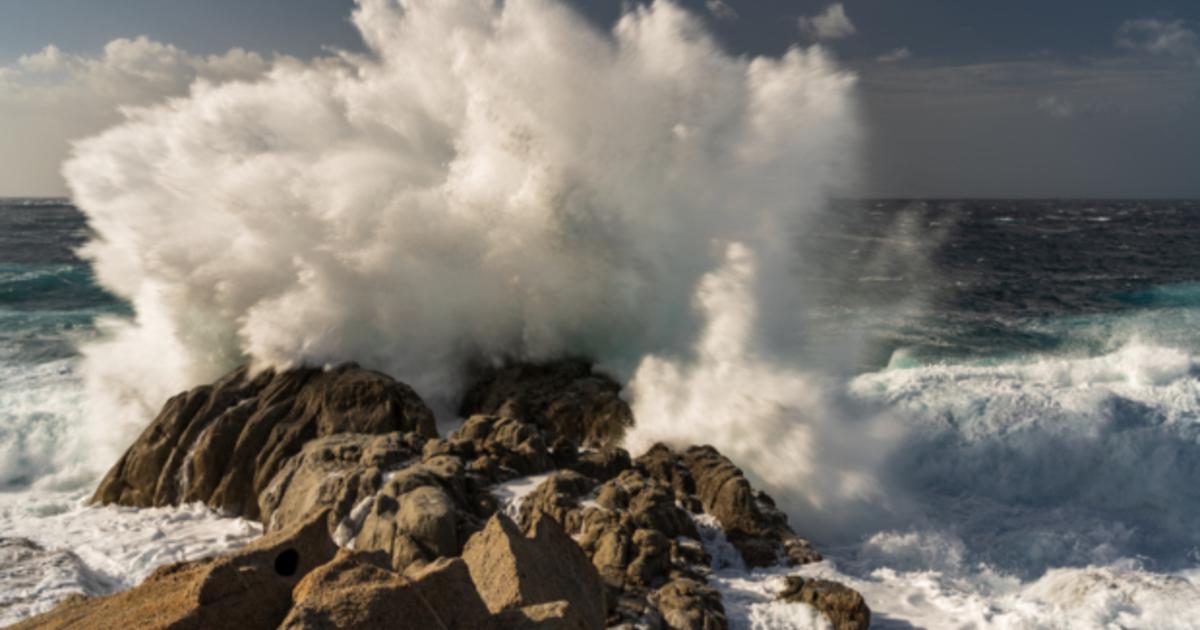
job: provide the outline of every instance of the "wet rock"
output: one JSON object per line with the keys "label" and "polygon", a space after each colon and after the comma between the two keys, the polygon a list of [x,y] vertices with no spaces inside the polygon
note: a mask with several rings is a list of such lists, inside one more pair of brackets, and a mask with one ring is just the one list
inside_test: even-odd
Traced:
{"label": "wet rock", "polygon": [[628,404],[619,397],[621,385],[606,376],[593,372],[591,365],[585,361],[563,360],[540,364],[518,364],[483,371],[465,395],[460,407],[460,415],[465,417],[477,414],[510,416],[534,423],[555,438],[561,437],[578,446],[597,448],[618,445],[627,429],[633,425],[633,416]]}
{"label": "wet rock", "polygon": [[201,386],[171,399],[100,484],[93,498],[97,503],[149,507],[201,501],[223,511],[248,518],[260,518],[259,496],[286,462],[310,440],[340,433],[380,434],[414,432],[424,438],[437,437],[433,415],[413,390],[383,374],[358,368],[351,364],[328,370],[306,368],[277,372],[270,370],[255,374],[243,367],[212,385]]}
{"label": "wet rock", "polygon": [[595,480],[570,470],[566,470],[551,475],[522,500],[520,510],[520,523],[532,523],[536,514],[542,514],[554,519],[569,535],[578,532],[582,525],[582,510],[580,506],[580,499],[590,493],[596,485]]}
{"label": "wet rock", "polygon": [[135,628],[186,630],[229,627],[274,628],[284,619],[292,605],[292,592],[298,582],[317,567],[334,557],[336,549],[328,535],[329,512],[314,515],[300,525],[263,538],[242,550],[221,558],[169,565],[160,568],[135,589],[102,598],[71,598],[46,615],[35,617],[14,627],[25,629],[53,629],[78,628],[124,630]]}
{"label": "wet rock", "polygon": [[728,539],[741,553],[748,567],[775,565],[781,558],[793,564],[820,561],[820,557],[808,542],[796,536],[789,526],[785,515],[775,507],[773,501],[763,493],[755,491],[737,466],[710,446],[691,447],[683,453],[681,461],[693,478],[697,494],[705,512],[714,516],[722,526]]}
{"label": "wet rock", "polygon": [[564,600],[570,602],[570,627],[604,628],[606,605],[604,587],[595,569],[576,544],[553,519],[538,515],[523,534],[512,520],[502,514],[497,514],[489,520],[484,528],[467,542],[462,556],[483,600],[494,613]]}
{"label": "wet rock", "polygon": [[665,627],[674,630],[727,630],[728,623],[719,593],[715,590],[698,581],[684,578],[675,580],[659,589],[651,598],[660,611]]}
{"label": "wet rock", "polygon": [[332,510],[338,522],[348,517],[355,504],[379,491],[383,483],[384,473],[419,455],[420,439],[415,433],[393,433],[385,435],[339,434],[306,442],[300,453],[286,461],[269,485],[259,496],[259,512],[268,532],[287,527],[310,514],[325,508]]}
{"label": "wet rock", "polygon": [[856,591],[836,582],[818,579],[806,579],[799,576],[788,576],[786,586],[776,597],[784,601],[805,603],[813,606],[829,619],[835,630],[866,630],[870,624],[870,611],[861,595]]}
{"label": "wet rock", "polygon": [[423,563],[439,557],[459,555],[462,547],[463,516],[453,500],[440,485],[429,477],[422,478],[420,474],[408,474],[387,484],[386,488],[376,497],[355,538],[355,549],[384,551],[392,561],[392,569],[402,571],[414,564]]}
{"label": "wet rock", "polygon": [[594,451],[588,451],[579,455],[568,467],[599,482],[605,482],[615,477],[632,466],[628,452],[620,448],[606,448]]}
{"label": "wet rock", "polygon": [[637,470],[628,470],[601,486],[596,502],[605,509],[627,511],[637,527],[656,530],[671,538],[682,536],[700,538],[693,519],[677,505],[674,493],[660,481],[647,477]]}
{"label": "wet rock", "polygon": [[[553,460],[546,446],[542,432],[537,425],[507,416],[474,415],[467,419],[461,427],[449,436],[445,447],[449,452],[469,461],[484,458],[491,461],[475,465],[482,472],[489,472],[494,480],[540,473],[553,468]],[[510,474],[503,475],[504,470]]]}

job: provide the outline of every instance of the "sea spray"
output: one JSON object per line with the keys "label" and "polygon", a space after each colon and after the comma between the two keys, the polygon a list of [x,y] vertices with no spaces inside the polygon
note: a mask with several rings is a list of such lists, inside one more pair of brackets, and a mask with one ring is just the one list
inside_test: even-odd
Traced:
{"label": "sea spray", "polygon": [[[863,497],[877,492],[867,457],[826,471],[820,454],[846,451],[821,442],[836,433],[837,414],[820,414],[825,394],[792,364],[757,369],[734,352],[706,352],[725,313],[751,313],[763,329],[730,341],[771,347],[771,331],[786,329],[802,287],[788,281],[793,231],[824,210],[827,195],[855,184],[858,138],[853,76],[838,69],[821,48],[791,49],[778,58],[730,56],[706,32],[700,19],[668,1],[632,8],[604,34],[555,1],[361,0],[353,17],[369,51],[304,62],[281,60],[262,81],[194,85],[188,97],[128,112],[124,124],[78,145],[65,170],[74,197],[98,235],[84,250],[104,286],[132,303],[136,317],[105,322],[106,338],[83,348],[96,465],[107,466],[170,394],[213,379],[242,361],[277,367],[353,360],[404,379],[432,400],[456,396],[462,364],[480,358],[588,355],[635,382],[642,443],[651,436],[730,447],[773,491],[802,485],[814,492],[805,501],[820,508],[829,493]],[[759,402],[716,410],[738,416],[688,426],[672,415],[702,389],[662,377],[665,361],[692,375],[738,375],[728,386]],[[697,310],[725,265],[753,260],[753,284],[716,309]],[[745,457],[773,440],[765,458]],[[740,430],[711,433],[724,420]],[[800,406],[811,420],[792,422]]]}

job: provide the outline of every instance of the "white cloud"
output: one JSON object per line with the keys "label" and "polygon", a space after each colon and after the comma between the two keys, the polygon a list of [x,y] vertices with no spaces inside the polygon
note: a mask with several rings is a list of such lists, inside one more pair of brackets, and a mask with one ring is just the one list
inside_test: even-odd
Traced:
{"label": "white cloud", "polygon": [[900,47],[885,54],[881,55],[876,58],[877,61],[883,63],[893,63],[906,60],[912,57],[912,53],[910,49],[906,47]]}
{"label": "white cloud", "polygon": [[719,19],[736,19],[740,16],[731,6],[722,0],[706,0],[706,8],[713,16]]}
{"label": "white cloud", "polygon": [[1117,43],[1120,47],[1155,55],[1179,57],[1200,63],[1200,38],[1197,33],[1186,26],[1182,20],[1168,21],[1150,18],[1125,21],[1117,30]]}
{"label": "white cloud", "polygon": [[69,151],[70,142],[93,134],[121,120],[121,107],[148,105],[170,97],[184,95],[197,79],[214,83],[260,76],[270,65],[258,54],[235,48],[222,55],[193,55],[175,46],[140,37],[113,40],[96,56],[70,54],[53,45],[23,56],[10,65],[0,67],[0,137],[7,139],[0,146],[0,196],[61,194],[66,191],[57,170]]}
{"label": "white cloud", "polygon": [[1071,101],[1052,95],[1039,98],[1036,102],[1036,109],[1049,115],[1056,118],[1068,118],[1074,115],[1075,111],[1075,106]]}
{"label": "white cloud", "polygon": [[813,38],[820,40],[836,39],[855,34],[857,30],[846,14],[843,4],[839,2],[831,5],[818,15],[809,17],[800,17],[799,22],[800,29]]}

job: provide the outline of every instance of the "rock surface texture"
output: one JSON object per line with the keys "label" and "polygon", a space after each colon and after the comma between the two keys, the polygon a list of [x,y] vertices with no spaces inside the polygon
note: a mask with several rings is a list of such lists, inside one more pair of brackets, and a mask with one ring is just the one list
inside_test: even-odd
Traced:
{"label": "rock surface texture", "polygon": [[[349,365],[334,369],[252,373],[243,368],[214,384],[174,397],[107,476],[94,496],[97,502],[143,507],[201,500],[227,513],[262,520],[266,533],[258,543],[226,557],[164,567],[133,590],[103,598],[71,598],[49,613],[23,622],[20,628],[186,628],[219,627],[308,629],[389,628],[575,630],[610,628],[716,630],[730,627],[721,596],[708,582],[714,564],[701,533],[719,526],[730,543],[747,566],[794,565],[821,559],[808,542],[797,536],[770,497],[754,489],[738,467],[710,446],[675,450],[660,444],[635,459],[617,445],[633,419],[617,384],[579,360],[486,369],[464,397],[462,426],[439,439],[432,414],[414,391],[386,376]],[[836,583],[792,577],[780,599],[817,607],[838,629],[867,628],[870,613],[859,594]],[[514,500],[508,486],[533,488]]]}

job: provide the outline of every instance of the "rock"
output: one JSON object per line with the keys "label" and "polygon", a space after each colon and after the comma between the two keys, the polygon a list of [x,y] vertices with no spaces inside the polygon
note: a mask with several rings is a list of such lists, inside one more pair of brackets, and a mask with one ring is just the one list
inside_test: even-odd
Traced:
{"label": "rock", "polygon": [[259,496],[259,512],[268,532],[289,526],[312,512],[329,507],[338,521],[348,518],[354,505],[380,491],[385,472],[419,455],[420,439],[415,433],[393,433],[385,435],[339,434],[306,442],[299,454],[287,460],[271,482]]}
{"label": "rock", "polygon": [[819,561],[820,557],[808,542],[796,536],[787,523],[787,517],[775,507],[773,501],[765,494],[754,490],[739,468],[711,446],[691,447],[683,453],[682,462],[694,480],[697,494],[705,512],[713,515],[721,525],[730,543],[740,551],[747,565],[752,567],[774,565],[782,557],[794,564]]}
{"label": "rock", "polygon": [[597,499],[598,505],[611,510],[627,510],[637,527],[656,530],[671,538],[686,536],[698,539],[699,535],[692,518],[677,505],[674,493],[660,481],[645,476],[637,470],[628,470],[601,486]]}
{"label": "rock", "polygon": [[494,617],[498,628],[506,630],[584,630],[589,627],[582,624],[579,616],[572,609],[570,602],[562,600],[554,602],[529,606],[521,608],[502,611]]}
{"label": "rock", "polygon": [[807,580],[799,576],[788,576],[786,586],[777,596],[781,600],[794,603],[798,602],[812,605],[830,620],[835,630],[866,630],[870,624],[870,611],[861,595],[857,592],[837,582],[818,579]]}
{"label": "rock", "polygon": [[259,496],[286,462],[310,440],[340,433],[382,434],[396,432],[415,432],[423,438],[437,437],[433,415],[412,389],[382,374],[346,365],[330,370],[304,368],[278,372],[268,370],[254,375],[244,366],[214,384],[200,387],[172,398],[99,485],[93,500],[98,503],[148,507],[201,501],[227,513],[250,518],[260,518]]}
{"label": "rock", "polygon": [[728,623],[719,593],[698,581],[684,578],[675,580],[659,589],[651,598],[660,611],[665,627],[674,630],[727,630]]}
{"label": "rock", "polygon": [[169,565],[160,568],[135,589],[102,598],[71,598],[47,614],[27,620],[14,627],[25,629],[85,628],[99,630],[159,629],[186,630],[229,627],[274,628],[284,619],[292,605],[292,591],[299,581],[316,568],[334,557],[336,549],[328,535],[328,510],[314,515],[300,525],[263,538],[239,552],[221,558]]}
{"label": "rock", "polygon": [[599,482],[604,482],[610,480],[631,467],[631,462],[628,452],[619,448],[605,448],[600,450],[585,452],[579,455],[568,467],[587,477],[594,479]]}
{"label": "rock", "polygon": [[443,556],[455,556],[461,552],[460,531],[461,517],[452,500],[437,483],[418,485],[411,488],[403,484],[389,483],[388,487],[377,497],[355,538],[355,549],[384,551],[392,560],[392,568],[400,572],[415,563],[421,563]]}
{"label": "rock", "polygon": [[511,417],[502,416],[474,415],[467,419],[461,427],[449,436],[446,447],[449,452],[468,460],[487,457],[490,463],[479,466],[490,471],[509,471],[508,477],[524,476],[543,472],[553,467],[553,460],[547,448],[541,431],[537,425]]}
{"label": "rock", "polygon": [[538,515],[527,529],[528,534],[523,534],[513,521],[502,514],[495,514],[484,528],[467,542],[462,556],[483,600],[493,613],[564,600],[570,602],[569,627],[603,629],[606,617],[605,587],[595,569],[576,544],[553,519]]}
{"label": "rock", "polygon": [[521,502],[520,513],[520,522],[527,524],[532,522],[536,514],[542,514],[553,518],[569,535],[578,532],[582,524],[582,511],[578,500],[589,493],[597,485],[595,480],[570,470],[566,470],[553,474],[525,497]]}
{"label": "rock", "polygon": [[419,572],[405,576],[381,568],[367,555],[360,552],[342,551],[335,560],[310,573],[295,589],[295,605],[279,628],[283,630],[332,630],[393,627],[462,629],[473,628],[487,629],[495,627],[491,615],[476,592],[465,565],[461,559],[442,559]]}
{"label": "rock", "polygon": [[517,364],[483,371],[464,397],[460,407],[460,415],[466,417],[476,414],[510,416],[534,423],[552,436],[551,443],[559,436],[578,446],[598,448],[618,445],[627,429],[633,425],[633,416],[628,404],[620,398],[620,385],[606,376],[595,373],[588,362],[575,360],[563,360],[540,364]]}

